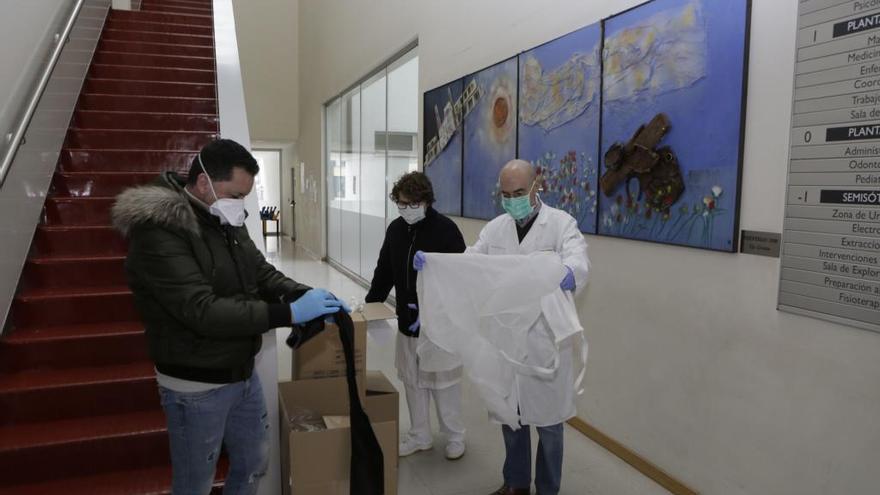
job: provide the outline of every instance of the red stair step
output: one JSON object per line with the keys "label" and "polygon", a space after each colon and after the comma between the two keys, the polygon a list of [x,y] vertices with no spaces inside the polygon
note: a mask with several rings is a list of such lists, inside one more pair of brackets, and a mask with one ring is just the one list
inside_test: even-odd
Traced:
{"label": "red stair step", "polygon": [[111,197],[93,197],[77,198],[51,197],[46,200],[44,208],[44,225],[53,225],[104,226],[111,224],[110,215],[110,209],[116,198]]}
{"label": "red stair step", "polygon": [[147,0],[142,2],[141,8],[153,6],[177,6],[189,8],[193,8],[210,11],[212,10],[212,1],[182,0]]}
{"label": "red stair step", "polygon": [[150,3],[157,2],[162,3],[169,2],[178,3],[195,4],[207,6],[211,6],[213,4],[213,0],[144,0],[143,4],[144,3]]}
{"label": "red stair step", "polygon": [[147,344],[142,323],[135,321],[85,325],[72,325],[56,327],[15,329],[0,342],[0,371],[5,372],[23,371],[27,369],[60,369],[80,367],[114,365],[147,360]]}
{"label": "red stair step", "polygon": [[[164,466],[145,469],[122,471],[93,476],[87,476],[43,482],[39,481],[30,484],[13,486],[6,488],[0,487],[0,495],[117,495],[121,494],[132,495],[171,495],[171,466]],[[222,456],[217,466],[217,471],[211,495],[221,495],[223,482],[226,478],[228,470],[228,461]]]}
{"label": "red stair step", "polygon": [[141,9],[153,5],[157,5],[161,6],[164,5],[178,6],[190,8],[196,8],[204,10],[212,10],[213,0],[144,0],[141,5]]}
{"label": "red stair step", "polygon": [[194,0],[144,0],[141,5],[142,11],[145,7],[158,6],[169,6],[174,7],[174,6],[197,9],[211,13],[213,6],[213,1],[211,0],[206,1]]}
{"label": "red stair step", "polygon": [[184,68],[210,70],[214,70],[214,59],[209,57],[199,57],[145,54],[102,51],[97,51],[93,58],[93,63],[104,64],[155,67]]}
{"label": "red stair step", "polygon": [[160,407],[153,363],[145,361],[122,365],[51,370],[31,370],[0,375],[0,427],[47,421],[119,414],[131,412],[156,410]]}
{"label": "red stair step", "polygon": [[20,284],[21,290],[40,289],[56,289],[119,286],[127,284],[124,268],[125,256],[51,257],[31,257],[26,261]]}
{"label": "red stair step", "polygon": [[213,37],[209,35],[205,36],[194,35],[189,33],[167,33],[152,31],[142,31],[113,29],[108,27],[102,33],[101,39],[111,41],[131,41],[161,43],[180,44],[198,46],[213,47]]}
{"label": "red stair step", "polygon": [[120,255],[110,256],[64,257],[55,256],[43,257],[31,257],[26,261],[20,284],[20,289],[26,292],[30,290],[47,290],[54,289],[59,290],[95,287],[122,286],[127,284],[124,268],[125,257]]}
{"label": "red stair step", "polygon": [[[164,414],[159,408],[153,410],[123,414],[60,420],[0,428],[0,479],[11,484],[26,482],[37,476],[43,480],[95,475],[113,471],[136,469],[166,465],[170,463],[168,440]],[[65,404],[57,404],[57,408],[64,408]],[[153,397],[158,404],[159,397]]]}
{"label": "red stair step", "polygon": [[108,79],[100,79],[88,78],[84,85],[84,90],[89,93],[96,94],[111,94],[131,96],[150,96],[200,98],[215,98],[216,90],[214,84],[159,81],[144,81]]}
{"label": "red stair step", "polygon": [[52,197],[114,197],[127,188],[146,184],[156,179],[156,174],[150,173],[108,172],[90,172],[86,173],[61,173],[55,175],[50,191]]}
{"label": "red stair step", "polygon": [[141,12],[159,12],[180,14],[203,15],[210,15],[212,12],[210,8],[189,6],[182,6],[179,4],[172,4],[169,2],[163,3],[151,2],[141,6]]}
{"label": "red stair step", "polygon": [[85,227],[67,226],[51,226],[41,225],[37,227],[31,250],[32,256],[68,256],[72,257],[81,256],[124,255],[127,250],[127,244],[120,234],[109,226],[89,226]]}
{"label": "red stair step", "polygon": [[141,9],[145,7],[170,6],[176,6],[196,9],[209,12],[212,10],[212,2],[200,2],[189,0],[147,0],[142,2]]}
{"label": "red stair step", "polygon": [[112,15],[106,20],[105,29],[161,33],[166,33],[182,35],[209,36],[213,36],[213,31],[212,27],[164,23],[146,22],[119,18]]}
{"label": "red stair step", "polygon": [[89,76],[98,79],[114,79],[148,81],[159,81],[215,84],[216,76],[213,70],[182,69],[155,67],[146,67],[93,64],[90,69]]}
{"label": "red stair step", "polygon": [[98,46],[98,50],[115,52],[187,56],[200,57],[212,57],[214,54],[213,46],[206,46],[179,44],[172,44],[151,42],[133,41],[122,41],[102,39]]}
{"label": "red stair step", "polygon": [[157,3],[166,3],[185,4],[190,5],[201,6],[210,8],[213,3],[213,0],[143,0],[142,5]]}
{"label": "red stair step", "polygon": [[54,326],[60,323],[73,325],[138,320],[139,316],[135,309],[132,294],[127,286],[110,286],[108,287],[99,287],[34,290],[23,291],[16,297],[12,314],[13,325],[17,328],[40,327]]}
{"label": "red stair step", "polygon": [[63,149],[59,163],[59,171],[68,173],[99,171],[140,172],[160,173],[166,171],[176,171],[186,174],[199,150],[168,151],[124,150],[84,149],[77,150]]}
{"label": "red stair step", "polygon": [[72,149],[111,149],[134,150],[199,150],[218,137],[212,132],[166,131],[118,130],[103,130],[71,129],[68,133],[65,146]]}
{"label": "red stair step", "polygon": [[79,101],[79,108],[85,110],[108,111],[153,112],[172,113],[217,114],[217,104],[214,98],[205,99],[193,98],[137,96],[96,94],[83,94]]}
{"label": "red stair step", "polygon": [[113,10],[110,17],[115,20],[125,21],[146,22],[170,24],[190,26],[210,27],[214,24],[210,15],[190,15],[175,13],[168,13],[148,11]]}
{"label": "red stair step", "polygon": [[169,130],[207,132],[217,133],[219,129],[218,116],[206,114],[188,114],[166,113],[94,111],[80,110],[75,113],[72,126],[81,129],[120,129],[143,130]]}

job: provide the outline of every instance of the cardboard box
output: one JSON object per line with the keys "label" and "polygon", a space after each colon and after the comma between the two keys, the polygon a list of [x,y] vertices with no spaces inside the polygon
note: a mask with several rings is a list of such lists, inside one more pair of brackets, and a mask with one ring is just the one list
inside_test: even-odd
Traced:
{"label": "cardboard box", "polygon": [[[337,377],[344,377],[346,372],[344,355],[339,337],[337,325],[327,323],[324,331],[314,337],[293,352],[292,367],[292,380],[298,380]],[[354,324],[355,366],[359,377],[364,375],[366,364],[366,341],[367,329],[370,323],[397,317],[393,311],[382,303],[370,303],[365,305],[362,311],[353,312],[351,316]]]}
{"label": "cardboard box", "polygon": [[[350,428],[344,426],[320,431],[293,431],[290,424],[290,413],[299,407],[309,409],[319,416],[347,416],[349,412],[346,378],[327,378],[279,383],[279,397],[281,425],[281,442],[283,495],[349,495],[350,451]],[[366,397],[362,402],[370,420],[383,452],[384,463],[385,495],[397,495],[398,431],[398,393],[382,373],[371,371],[366,374]]]}
{"label": "cardboard box", "polygon": [[397,317],[393,309],[383,303],[366,303],[359,312],[368,323],[381,320],[393,319]]}
{"label": "cardboard box", "polygon": [[[338,327],[334,324],[326,323],[323,331],[293,351],[291,380],[302,380],[337,377],[344,377],[346,372],[345,359],[339,335]],[[355,366],[358,375],[362,376],[365,370],[366,360],[366,336],[367,324],[365,319],[359,314],[352,314],[354,329]]]}

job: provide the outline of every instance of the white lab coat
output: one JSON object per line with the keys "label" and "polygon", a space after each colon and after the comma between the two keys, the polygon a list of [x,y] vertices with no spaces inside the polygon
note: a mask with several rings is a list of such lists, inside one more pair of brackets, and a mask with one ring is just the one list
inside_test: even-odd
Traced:
{"label": "white lab coat", "polygon": [[[567,357],[559,348],[571,351],[573,340],[580,344],[581,362],[586,363],[586,348],[572,295],[560,289],[560,282],[567,272],[560,256],[551,250],[523,255],[449,254],[427,253],[425,267],[418,278],[421,323],[420,343],[417,348],[419,372],[442,372],[463,367],[485,403],[492,419],[516,429],[520,423],[520,403],[517,385],[518,375],[530,376],[547,380],[553,379],[559,371],[561,360]],[[542,348],[548,353],[539,355],[528,341],[536,335],[556,340]],[[537,321],[550,332],[531,332]],[[563,373],[567,373],[571,366],[563,366]]]}
{"label": "white lab coat", "polygon": [[[526,358],[524,364],[540,367],[547,367],[559,351],[558,369],[552,378],[543,377],[517,372],[511,401],[516,401],[520,414],[520,421],[523,425],[548,426],[563,422],[576,415],[574,400],[576,394],[574,362],[578,350],[585,346],[582,331],[577,334],[578,339],[568,338],[560,341],[549,328],[547,321],[562,321],[569,316],[551,306],[544,305],[544,315],[529,329],[526,340]],[[465,252],[494,255],[501,254],[514,254],[525,255],[542,251],[552,251],[560,256],[563,264],[572,269],[576,283],[576,294],[586,286],[588,280],[590,264],[587,251],[588,247],[573,217],[562,211],[543,204],[530,230],[520,244],[518,239],[515,222],[510,215],[504,214],[491,221],[482,229],[478,241]]]}

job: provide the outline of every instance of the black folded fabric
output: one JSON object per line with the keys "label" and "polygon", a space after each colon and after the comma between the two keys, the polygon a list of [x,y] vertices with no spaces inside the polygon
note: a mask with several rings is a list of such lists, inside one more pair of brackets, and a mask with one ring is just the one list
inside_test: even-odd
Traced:
{"label": "black folded fabric", "polygon": [[[357,384],[354,351],[354,325],[349,314],[343,310],[331,315],[339,329],[339,335],[343,348],[346,365],[346,374],[350,407],[351,441],[350,495],[384,495],[384,460],[382,451],[371,425],[369,417],[364,410],[357,392]],[[295,326],[287,340],[287,344],[295,349],[324,329],[324,317],[299,325]]]}
{"label": "black folded fabric", "polygon": [[324,329],[324,322],[323,318],[318,318],[305,323],[293,326],[290,334],[286,340],[287,345],[293,349],[297,349]]}
{"label": "black folded fabric", "polygon": [[333,315],[339,329],[339,333],[345,356],[350,407],[351,443],[350,495],[384,495],[384,461],[382,451],[371,425],[369,417],[363,409],[357,390],[356,373],[354,353],[354,326],[350,316],[347,312],[341,310]]}

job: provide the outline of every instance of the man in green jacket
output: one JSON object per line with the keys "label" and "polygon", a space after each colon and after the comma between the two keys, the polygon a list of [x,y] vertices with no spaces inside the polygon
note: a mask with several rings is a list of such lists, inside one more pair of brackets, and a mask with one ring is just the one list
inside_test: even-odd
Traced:
{"label": "man in green jacket", "polygon": [[168,426],[173,470],[172,492],[176,495],[203,494],[209,493],[221,447],[225,443],[230,462],[225,493],[254,494],[260,478],[267,470],[269,445],[267,412],[260,381],[254,371],[254,358],[260,349],[262,334],[273,328],[302,323],[339,311],[345,305],[324,289],[314,289],[291,280],[268,263],[252,241],[245,227],[244,197],[251,192],[259,166],[247,149],[231,140],[218,140],[206,145],[194,159],[187,180],[170,171],[163,174],[150,185],[128,189],[119,196],[112,210],[114,226],[130,240],[126,267],[127,277],[144,324]]}

